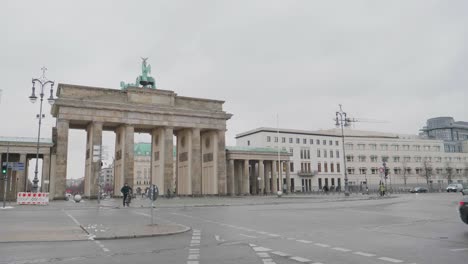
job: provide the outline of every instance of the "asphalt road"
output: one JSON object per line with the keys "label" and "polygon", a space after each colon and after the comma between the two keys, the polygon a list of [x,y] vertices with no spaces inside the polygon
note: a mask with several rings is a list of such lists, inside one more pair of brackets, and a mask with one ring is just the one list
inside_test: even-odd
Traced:
{"label": "asphalt road", "polygon": [[[193,227],[191,232],[170,236],[136,239],[64,242],[0,243],[0,263],[18,264],[39,263],[183,263],[191,264],[216,263],[353,263],[357,264],[378,263],[438,263],[468,263],[468,226],[461,222],[456,209],[460,194],[425,194],[403,195],[397,198],[378,200],[344,201],[319,202],[313,199],[308,203],[302,199],[292,203],[264,205],[170,208],[159,209],[155,211],[156,221],[162,223],[174,222]],[[107,208],[106,215],[122,210],[127,210],[128,214],[140,219],[145,218],[149,222],[149,209],[132,208],[122,209]]]}

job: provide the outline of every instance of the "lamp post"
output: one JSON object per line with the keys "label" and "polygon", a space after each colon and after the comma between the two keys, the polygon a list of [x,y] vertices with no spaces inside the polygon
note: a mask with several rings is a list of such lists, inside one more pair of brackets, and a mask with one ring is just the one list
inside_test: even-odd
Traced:
{"label": "lamp post", "polygon": [[39,95],[40,99],[40,111],[37,117],[39,120],[38,132],[37,143],[36,162],[32,189],[33,193],[38,191],[38,162],[39,156],[40,136],[42,119],[46,116],[42,114],[42,106],[44,95],[44,88],[50,83],[50,97],[46,100],[52,105],[55,100],[53,96],[53,90],[54,82],[49,80],[45,76],[45,72],[47,69],[46,67],[42,67],[42,76],[39,78],[33,78],[32,81],[33,86],[32,87],[32,93],[29,98],[31,103],[35,103],[38,98],[35,94],[35,86],[37,83],[40,87],[40,91]]}
{"label": "lamp post", "polygon": [[339,104],[340,110],[336,112],[336,119],[335,119],[337,127],[341,127],[343,156],[344,163],[344,167],[345,179],[344,178],[345,184],[345,196],[350,196],[349,191],[348,180],[346,163],[346,159],[344,135],[344,127],[348,127],[350,123],[352,120],[351,119],[347,117],[347,113],[342,110],[342,106],[343,105]]}

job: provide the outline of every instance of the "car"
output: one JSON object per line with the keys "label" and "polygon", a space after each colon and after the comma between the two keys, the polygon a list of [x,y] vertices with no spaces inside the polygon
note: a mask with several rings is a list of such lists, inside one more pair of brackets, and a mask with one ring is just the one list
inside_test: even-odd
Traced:
{"label": "car", "polygon": [[463,185],[458,183],[453,183],[455,184],[449,184],[447,188],[446,189],[447,192],[461,192],[463,189]]}
{"label": "car", "polygon": [[459,211],[461,220],[466,224],[468,224],[468,197],[464,197],[459,203]]}
{"label": "car", "polygon": [[467,187],[461,191],[462,193],[462,195],[468,195],[468,187]]}
{"label": "car", "polygon": [[427,193],[428,191],[428,189],[424,187],[416,187],[412,189],[409,191],[412,193]]}

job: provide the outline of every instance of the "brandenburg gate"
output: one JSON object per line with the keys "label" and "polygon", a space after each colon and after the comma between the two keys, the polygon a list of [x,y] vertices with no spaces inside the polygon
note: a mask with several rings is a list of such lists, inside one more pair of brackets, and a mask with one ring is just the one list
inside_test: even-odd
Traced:
{"label": "brandenburg gate", "polygon": [[[125,182],[133,185],[134,173],[134,133],[149,133],[152,139],[151,164],[151,182],[159,186],[160,194],[176,190],[177,195],[227,194],[225,135],[227,120],[233,116],[223,110],[223,101],[179,96],[174,91],[155,89],[154,80],[148,75],[151,69],[144,58],[142,65],[142,75],[137,78],[136,84],[121,84],[121,90],[65,84],[58,84],[57,97],[51,111],[57,122],[53,132],[53,140],[55,144],[52,151],[55,157],[52,172],[50,186],[51,198],[63,199],[65,192],[67,173],[68,134],[70,129],[82,129],[87,131],[85,177],[85,197],[96,197],[98,193],[99,162],[93,162],[94,146],[102,144],[102,131],[112,131],[116,132],[114,174],[114,190],[117,195]],[[176,159],[173,158],[173,136],[176,136]],[[174,164],[176,171],[175,187],[173,182]]]}

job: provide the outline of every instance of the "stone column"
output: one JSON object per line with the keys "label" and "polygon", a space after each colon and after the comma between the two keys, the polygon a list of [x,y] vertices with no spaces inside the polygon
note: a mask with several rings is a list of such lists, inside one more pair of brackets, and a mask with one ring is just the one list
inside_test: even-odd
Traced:
{"label": "stone column", "polygon": [[245,159],[247,160],[244,160],[243,174],[242,181],[243,185],[242,192],[243,195],[248,195],[249,193],[249,183],[250,185],[249,178],[249,160]]}
{"label": "stone column", "polygon": [[53,196],[56,199],[64,199],[65,197],[66,184],[67,166],[68,141],[69,120],[57,119],[57,132],[56,153],[57,151],[56,160],[55,187],[55,190]]}
{"label": "stone column", "polygon": [[114,175],[114,196],[122,196],[120,190],[124,184],[124,183],[128,183],[130,186],[134,186],[134,128],[129,125],[122,125],[116,128],[116,134],[115,154]]}
{"label": "stone column", "polygon": [[250,174],[251,180],[251,185],[252,187],[251,194],[256,195],[257,193],[257,182],[258,182],[256,170],[256,163],[254,160],[251,164],[251,176]]}
{"label": "stone column", "polygon": [[[43,157],[43,164],[42,171],[41,184],[42,192],[49,192],[50,187],[50,154],[44,154]],[[48,183],[44,183],[45,179],[49,181]]]}
{"label": "stone column", "polygon": [[17,188],[17,192],[25,192],[25,185],[27,174],[27,159],[26,154],[20,154],[20,161],[18,162],[21,162],[25,164],[25,170],[23,171],[18,171],[16,175],[17,175],[17,182],[16,180]]}
{"label": "stone column", "polygon": [[235,195],[235,176],[234,160],[232,159],[228,161],[228,165],[227,182],[227,193],[232,196]]}
{"label": "stone column", "polygon": [[238,195],[242,195],[243,191],[243,161],[239,160],[235,161],[235,168],[236,166],[235,173],[235,186],[236,194]]}
{"label": "stone column", "polygon": [[100,169],[100,164],[98,159],[94,160],[94,155],[99,155],[99,151],[95,151],[93,147],[100,147],[102,144],[102,122],[91,122],[87,127],[87,140],[86,155],[85,178],[85,186],[84,195],[87,197],[96,198],[98,193],[98,189]]}
{"label": "stone column", "polygon": [[277,172],[278,174],[277,165],[277,161],[272,161],[272,193],[276,194],[277,190],[278,192],[277,177]]}
{"label": "stone column", "polygon": [[266,194],[270,194],[271,192],[270,180],[271,162],[269,161],[264,161],[268,164],[264,165],[265,172],[264,175],[264,183],[265,187],[264,192]]}
{"label": "stone column", "polygon": [[[134,181],[134,127],[126,124],[125,128],[124,145],[125,143],[124,151],[123,155],[124,159],[123,165],[124,179],[125,182],[129,183],[129,185],[133,185]],[[120,187],[119,190],[120,192]]]}
{"label": "stone column", "polygon": [[265,189],[265,178],[264,166],[264,162],[263,160],[259,160],[258,165],[258,177],[262,178],[261,179],[259,182],[259,194],[263,194]]}
{"label": "stone column", "polygon": [[173,169],[173,128],[157,128],[152,131],[152,151],[151,164],[152,183],[158,186],[160,195],[165,195],[169,189],[171,196],[174,192],[173,177],[174,172]]}
{"label": "stone column", "polygon": [[227,193],[227,182],[226,161],[226,154],[225,135],[225,131],[223,130],[219,130],[221,131],[217,131],[217,139],[218,143],[217,148],[217,166],[218,188],[218,194],[221,195],[226,195]]}
{"label": "stone column", "polygon": [[290,193],[291,192],[291,188],[290,171],[290,161],[286,161],[286,181],[287,189],[286,193]]}
{"label": "stone column", "polygon": [[201,187],[202,183],[201,175],[201,151],[200,128],[192,128],[191,131],[191,168],[190,172],[192,181],[192,195],[201,195],[202,193]]}

